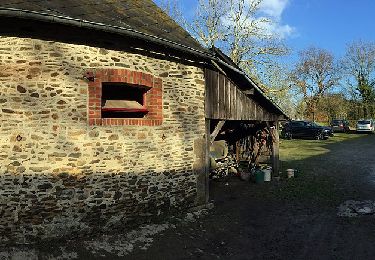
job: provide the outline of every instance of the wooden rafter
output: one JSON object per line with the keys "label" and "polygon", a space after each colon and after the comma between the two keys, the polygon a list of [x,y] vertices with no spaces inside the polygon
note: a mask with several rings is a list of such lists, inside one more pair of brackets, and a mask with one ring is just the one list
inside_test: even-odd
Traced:
{"label": "wooden rafter", "polygon": [[210,136],[210,140],[211,144],[213,143],[220,131],[225,123],[225,120],[220,120],[222,121],[219,121],[214,130]]}

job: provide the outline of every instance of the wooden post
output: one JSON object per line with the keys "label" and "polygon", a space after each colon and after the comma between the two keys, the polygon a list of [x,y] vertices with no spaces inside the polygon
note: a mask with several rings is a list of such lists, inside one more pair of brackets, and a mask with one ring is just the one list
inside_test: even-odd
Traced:
{"label": "wooden post", "polygon": [[236,141],[235,145],[236,149],[236,162],[239,163],[240,159],[240,155],[241,153],[240,148],[241,150],[240,141]]}
{"label": "wooden post", "polygon": [[279,122],[277,121],[274,122],[274,127],[271,128],[272,140],[272,148],[271,159],[273,176],[279,176],[280,165],[279,154]]}
{"label": "wooden post", "polygon": [[209,175],[211,159],[210,158],[210,148],[211,144],[210,127],[210,119],[206,119],[205,122],[205,131],[206,129],[205,138],[206,139],[205,142],[206,142],[205,149],[205,166],[206,164],[205,171],[205,200],[207,204],[209,200]]}

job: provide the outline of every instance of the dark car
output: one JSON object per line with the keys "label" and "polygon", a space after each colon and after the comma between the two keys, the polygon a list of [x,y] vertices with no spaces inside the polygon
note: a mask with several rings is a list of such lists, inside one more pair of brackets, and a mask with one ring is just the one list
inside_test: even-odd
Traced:
{"label": "dark car", "polygon": [[349,124],[349,122],[347,120],[343,119],[333,119],[330,124],[334,132],[346,132],[346,133],[350,131]]}
{"label": "dark car", "polygon": [[285,124],[283,128],[281,133],[282,137],[287,138],[285,139],[300,138],[310,138],[319,140],[322,139],[327,139],[330,137],[328,136],[333,136],[333,133],[332,128],[328,127],[324,127],[319,125],[314,122],[308,121],[304,121],[300,120],[302,121],[290,121]]}

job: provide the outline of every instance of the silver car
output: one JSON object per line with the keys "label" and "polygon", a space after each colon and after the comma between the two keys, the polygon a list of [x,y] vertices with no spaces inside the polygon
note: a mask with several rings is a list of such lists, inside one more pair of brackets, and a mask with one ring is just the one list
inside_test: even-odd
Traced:
{"label": "silver car", "polygon": [[358,120],[356,126],[356,132],[366,132],[373,133],[374,131],[374,121],[371,119],[365,119],[363,120]]}

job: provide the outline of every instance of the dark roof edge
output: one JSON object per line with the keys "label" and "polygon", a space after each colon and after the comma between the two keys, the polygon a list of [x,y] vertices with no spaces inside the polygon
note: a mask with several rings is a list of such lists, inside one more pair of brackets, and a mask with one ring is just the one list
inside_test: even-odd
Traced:
{"label": "dark roof edge", "polygon": [[37,20],[45,22],[54,23],[79,27],[89,29],[99,30],[112,33],[129,36],[142,39],[146,41],[151,41],[155,43],[163,45],[180,51],[187,52],[202,58],[209,59],[214,58],[214,55],[208,50],[206,52],[199,50],[193,48],[182,44],[159,37],[134,30],[134,29],[117,26],[108,25],[101,23],[93,22],[70,17],[52,14],[47,13],[13,8],[8,8],[0,7],[0,16],[6,16],[11,17]]}

